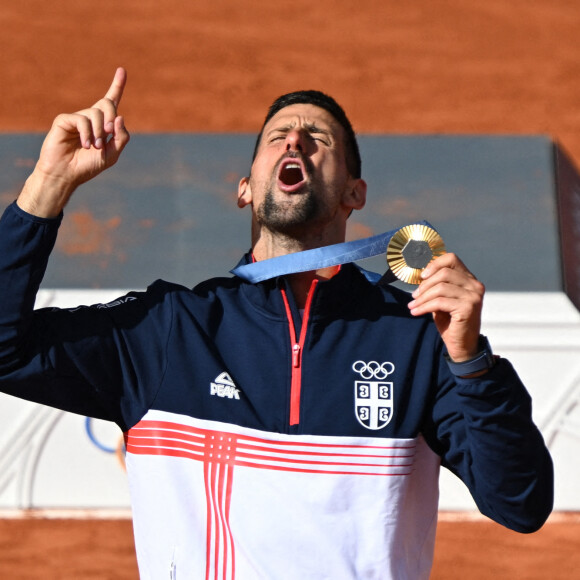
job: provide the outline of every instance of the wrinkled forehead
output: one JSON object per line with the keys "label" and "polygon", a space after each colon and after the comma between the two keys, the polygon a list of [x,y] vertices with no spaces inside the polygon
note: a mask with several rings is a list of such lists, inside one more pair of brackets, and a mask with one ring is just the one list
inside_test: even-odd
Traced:
{"label": "wrinkled forehead", "polygon": [[344,135],[342,127],[332,114],[320,107],[310,104],[294,104],[286,107],[277,112],[264,126],[262,134],[266,135],[270,132],[278,130],[290,130],[296,128],[316,128],[324,130],[333,136],[337,139],[342,139]]}
{"label": "wrinkled forehead", "polygon": [[[263,148],[265,142],[277,131],[283,132],[294,127],[300,127],[311,132],[323,132],[327,134],[335,148],[348,150],[349,143],[345,129],[333,115],[325,109],[316,105],[299,103],[286,106],[275,113],[263,126],[256,140],[252,157],[252,165]],[[360,172],[360,165],[358,171]]]}

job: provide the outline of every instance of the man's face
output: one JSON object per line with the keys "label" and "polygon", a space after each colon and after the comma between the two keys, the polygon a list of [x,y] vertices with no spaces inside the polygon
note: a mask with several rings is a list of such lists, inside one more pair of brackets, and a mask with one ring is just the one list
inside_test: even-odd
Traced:
{"label": "man's face", "polygon": [[249,178],[240,183],[239,205],[253,204],[254,218],[259,226],[297,238],[312,229],[344,221],[354,206],[349,194],[360,180],[353,179],[347,168],[343,128],[330,113],[313,105],[300,104],[287,107],[278,112],[265,126]]}

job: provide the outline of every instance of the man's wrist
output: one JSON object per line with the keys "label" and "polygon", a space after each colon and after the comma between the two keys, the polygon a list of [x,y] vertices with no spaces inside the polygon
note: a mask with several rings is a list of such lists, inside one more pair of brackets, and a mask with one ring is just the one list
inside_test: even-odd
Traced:
{"label": "man's wrist", "polygon": [[496,358],[493,354],[491,347],[488,340],[484,335],[480,335],[478,345],[478,351],[476,355],[469,360],[458,362],[453,361],[449,355],[445,354],[444,356],[449,368],[454,375],[461,377],[468,377],[479,376],[486,373],[496,365]]}
{"label": "man's wrist", "polygon": [[27,180],[17,200],[18,207],[27,213],[36,217],[45,218],[56,218],[61,214],[72,193],[67,191],[61,183],[41,178],[36,173],[32,173]]}

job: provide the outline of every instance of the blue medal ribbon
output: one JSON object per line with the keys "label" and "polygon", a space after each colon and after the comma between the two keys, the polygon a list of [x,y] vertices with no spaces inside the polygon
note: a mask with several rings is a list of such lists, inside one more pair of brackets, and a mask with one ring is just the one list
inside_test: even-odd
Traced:
{"label": "blue medal ribbon", "polygon": [[[231,273],[249,282],[254,283],[289,274],[301,272],[310,271],[369,258],[386,252],[390,240],[399,228],[387,232],[366,238],[298,252],[248,264],[240,265],[233,269]],[[427,222],[422,221],[417,224],[433,227]]]}

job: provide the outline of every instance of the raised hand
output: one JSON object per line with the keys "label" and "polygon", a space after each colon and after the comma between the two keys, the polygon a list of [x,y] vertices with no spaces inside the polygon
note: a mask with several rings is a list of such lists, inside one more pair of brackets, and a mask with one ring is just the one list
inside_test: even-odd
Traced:
{"label": "raised hand", "polygon": [[27,212],[42,217],[54,217],[60,213],[77,187],[115,164],[130,137],[124,125],[124,120],[117,112],[127,80],[126,70],[118,67],[112,83],[105,96],[91,107],[71,114],[62,114],[56,117],[44,141],[37,164],[18,199],[18,205]]}
{"label": "raised hand", "polygon": [[432,313],[436,325],[447,348],[449,356],[456,362],[468,360],[477,354],[481,322],[481,313],[485,288],[465,266],[455,254],[447,253],[430,263],[423,273],[423,280],[413,294],[414,299],[409,305],[411,313],[416,316]]}

